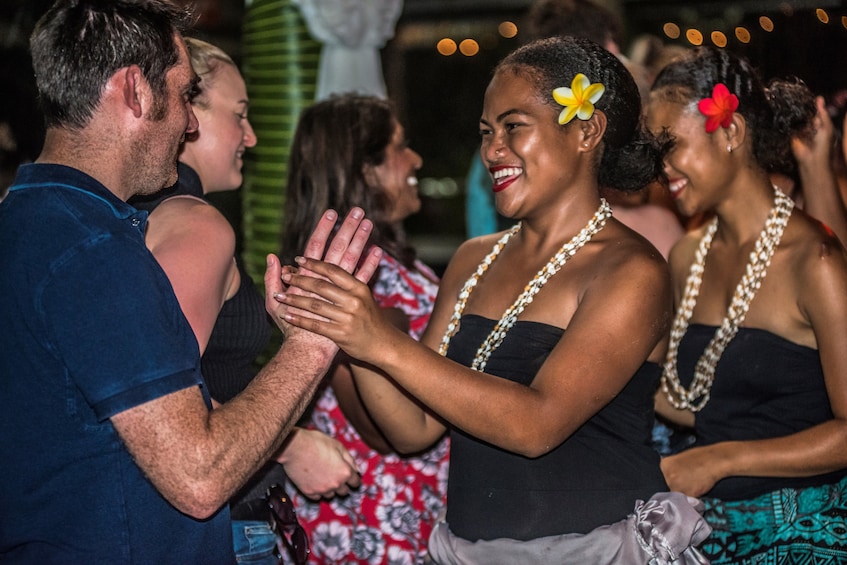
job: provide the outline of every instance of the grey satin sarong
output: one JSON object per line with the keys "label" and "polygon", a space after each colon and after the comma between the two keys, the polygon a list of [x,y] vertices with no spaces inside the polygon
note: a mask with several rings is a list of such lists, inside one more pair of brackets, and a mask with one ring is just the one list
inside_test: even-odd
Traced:
{"label": "grey satin sarong", "polygon": [[702,517],[703,504],[698,500],[676,492],[656,493],[646,502],[638,500],[633,513],[620,522],[597,528],[586,534],[565,534],[523,541],[502,538],[473,542],[457,537],[450,532],[446,521],[437,523],[429,539],[430,556],[437,565],[508,565],[536,563],[566,565],[708,565],[709,561],[695,548],[711,534],[711,529]]}

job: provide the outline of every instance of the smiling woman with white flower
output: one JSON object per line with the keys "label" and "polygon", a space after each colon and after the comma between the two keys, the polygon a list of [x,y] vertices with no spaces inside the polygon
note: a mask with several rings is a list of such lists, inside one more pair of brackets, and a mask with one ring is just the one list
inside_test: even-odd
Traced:
{"label": "smiling woman with white flower", "polygon": [[[641,101],[634,80],[619,60],[595,43],[572,37],[541,40],[518,49],[499,64],[487,89],[480,123],[481,155],[491,174],[497,210],[518,223],[506,232],[469,240],[458,249],[444,275],[433,315],[419,345],[382,319],[366,286],[321,262],[301,261],[302,265],[334,283],[298,274],[285,277],[289,283],[317,294],[329,302],[286,295],[279,298],[291,306],[319,313],[322,319],[300,317],[292,308],[286,316],[293,324],[330,337],[357,362],[354,372],[359,391],[376,422],[396,449],[415,453],[451,430],[451,455],[446,522],[439,524],[430,540],[430,553],[437,563],[666,563],[682,554],[695,560],[697,551],[689,546],[705,534],[695,501],[667,491],[650,438],[653,419],[652,398],[659,379],[671,309],[670,283],[665,260],[648,242],[612,217],[608,204],[599,196],[600,185],[636,191],[661,173],[661,146],[640,124]],[[670,538],[679,544],[661,547],[654,541]],[[674,513],[673,521],[654,520]]]}

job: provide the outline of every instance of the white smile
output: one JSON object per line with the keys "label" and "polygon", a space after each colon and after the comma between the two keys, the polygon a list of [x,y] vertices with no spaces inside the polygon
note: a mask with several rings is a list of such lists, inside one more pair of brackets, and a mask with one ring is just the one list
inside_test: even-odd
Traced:
{"label": "white smile", "polygon": [[688,183],[687,179],[680,179],[670,183],[668,188],[671,194],[674,195],[680,192]]}
{"label": "white smile", "polygon": [[508,167],[494,171],[493,176],[494,180],[498,180],[502,178],[519,175],[522,171],[522,168],[516,167]]}

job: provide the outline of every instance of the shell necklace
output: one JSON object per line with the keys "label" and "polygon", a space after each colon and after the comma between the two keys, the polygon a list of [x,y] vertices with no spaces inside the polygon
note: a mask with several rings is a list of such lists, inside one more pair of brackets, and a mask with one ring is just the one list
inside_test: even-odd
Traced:
{"label": "shell necklace", "polygon": [[793,210],[794,202],[775,186],[775,200],[764,228],[756,242],[744,275],[737,286],[725,317],[695,366],[693,379],[690,388],[686,390],[679,380],[677,369],[678,347],[687,330],[699,292],[707,254],[718,225],[718,217],[713,219],[701,240],[688,276],[683,296],[672,326],[668,350],[661,380],[662,390],[673,407],[698,413],[708,402],[717,364],[729,342],[733,339],[746,316],[750,304],[759,288]]}
{"label": "shell necklace", "polygon": [[[603,228],[612,211],[605,199],[601,199],[600,206],[586,226],[560,249],[533,278],[514,302],[505,312],[494,328],[479,348],[474,358],[471,368],[483,372],[492,352],[500,346],[509,330],[514,326],[518,317],[531,302],[547,281],[561,269],[572,256]],[[459,329],[460,320],[469,296],[480,280],[510,239],[520,230],[522,224],[518,223],[502,236],[491,251],[483,260],[462,288],[455,306],[453,314],[439,348],[439,353],[445,356],[451,339]]]}

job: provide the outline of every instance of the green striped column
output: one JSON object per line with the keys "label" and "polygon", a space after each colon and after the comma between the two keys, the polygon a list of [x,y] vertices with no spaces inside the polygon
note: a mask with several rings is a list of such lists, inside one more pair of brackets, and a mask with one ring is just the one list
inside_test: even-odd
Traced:
{"label": "green striped column", "polygon": [[310,36],[298,7],[289,0],[251,0],[246,7],[243,40],[243,71],[250,99],[250,119],[258,139],[257,146],[249,150],[245,157],[242,197],[244,239],[243,256],[247,270],[258,284],[265,270],[265,255],[278,252],[283,216],[285,184],[290,147],[298,117],[303,108],[312,103],[316,92],[317,74],[321,45]]}

